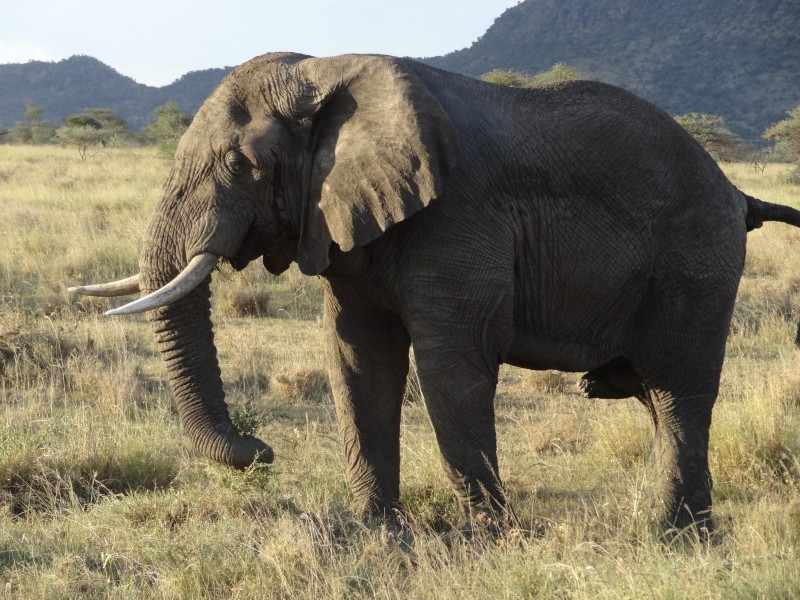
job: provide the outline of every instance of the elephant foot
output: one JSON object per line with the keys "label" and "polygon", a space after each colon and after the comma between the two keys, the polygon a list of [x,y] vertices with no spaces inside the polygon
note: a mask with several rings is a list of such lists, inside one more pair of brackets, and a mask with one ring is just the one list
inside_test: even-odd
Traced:
{"label": "elephant foot", "polygon": [[415,536],[414,528],[403,505],[399,501],[383,504],[379,507],[375,506],[366,510],[362,511],[362,520],[365,525],[380,538],[383,543],[402,552],[414,565],[416,560],[414,548]]}
{"label": "elephant foot", "polygon": [[619,399],[638,396],[642,393],[642,381],[629,361],[623,358],[617,358],[602,366],[588,372],[578,381],[577,386],[583,396],[587,398],[606,399]]}
{"label": "elephant foot", "polygon": [[405,507],[398,499],[393,501],[375,501],[368,504],[361,511],[363,521],[372,526],[398,532],[410,531],[411,527]]}
{"label": "elephant foot", "polygon": [[662,539],[669,545],[692,545],[709,543],[712,539],[714,532],[714,523],[709,509],[697,514],[691,514],[687,511],[681,511],[680,515],[662,520]]}
{"label": "elephant foot", "polygon": [[669,495],[661,521],[664,540],[669,543],[707,543],[713,535],[715,528],[711,509],[710,490],[704,489],[695,490],[694,502],[686,501],[693,496],[687,493],[680,495]]}
{"label": "elephant foot", "polygon": [[523,532],[513,512],[509,509],[495,510],[483,507],[464,511],[460,525],[452,534],[463,540],[475,545],[483,545],[487,544],[500,546],[522,542]]}

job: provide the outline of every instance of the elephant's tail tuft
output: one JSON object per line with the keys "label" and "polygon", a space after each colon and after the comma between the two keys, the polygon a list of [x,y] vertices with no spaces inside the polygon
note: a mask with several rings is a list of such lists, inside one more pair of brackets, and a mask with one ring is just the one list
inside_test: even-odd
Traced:
{"label": "elephant's tail tuft", "polygon": [[[786,223],[796,227],[800,227],[800,211],[788,206],[762,201],[746,194],[743,194],[747,202],[747,210],[746,221],[747,231],[760,228],[765,221],[776,221]],[[798,335],[800,340],[800,331]]]}

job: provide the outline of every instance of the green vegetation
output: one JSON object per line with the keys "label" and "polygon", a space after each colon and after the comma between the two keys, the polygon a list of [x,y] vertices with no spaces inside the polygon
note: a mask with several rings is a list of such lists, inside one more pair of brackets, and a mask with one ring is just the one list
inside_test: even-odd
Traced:
{"label": "green vegetation", "polygon": [[676,116],[675,120],[695,138],[712,157],[719,161],[728,162],[745,160],[749,157],[750,151],[744,142],[727,128],[723,117],[716,115],[690,113]]}
{"label": "green vegetation", "polygon": [[96,146],[111,147],[122,141],[129,145],[148,143],[155,144],[163,156],[168,157],[172,156],[182,135],[191,123],[193,115],[182,113],[178,104],[172,101],[154,110],[152,122],[139,134],[135,136],[130,135],[128,122],[110,108],[87,108],[76,114],[64,117],[62,126],[57,129],[42,119],[42,110],[27,101],[25,122],[19,123],[9,131],[0,131],[0,142],[7,141],[13,144],[23,144],[27,145],[46,144],[57,141],[63,145],[77,148],[80,158],[85,161],[89,149]]}
{"label": "green vegetation", "polygon": [[[294,269],[274,278],[257,263],[239,273],[226,270],[215,275],[213,300],[217,348],[236,425],[259,435],[276,448],[275,466],[240,473],[202,460],[181,433],[146,318],[103,318],[110,301],[69,295],[66,285],[109,280],[135,273],[139,243],[170,164],[152,148],[109,148],[84,164],[71,148],[0,145],[0,239],[0,443],[0,594],[12,598],[412,598],[444,600],[474,598],[792,598],[800,590],[800,357],[793,343],[800,308],[798,230],[774,223],[750,234],[745,276],[741,285],[710,442],[718,531],[711,545],[666,546],[660,541],[649,504],[653,499],[649,415],[635,400],[589,401],[575,393],[576,375],[502,368],[496,405],[501,471],[523,527],[501,539],[467,543],[452,530],[457,510],[442,473],[434,437],[422,403],[413,401],[404,408],[402,494],[410,511],[411,543],[351,513],[337,428],[323,372],[319,283]],[[722,166],[740,189],[767,200],[798,205],[800,188],[781,181],[789,167],[768,164],[762,176],[743,163]]]}
{"label": "green vegetation", "polygon": [[43,118],[43,111],[27,99],[24,103],[25,109],[24,113],[25,117],[24,121],[16,124],[13,128],[8,131],[7,136],[9,142],[17,144],[43,144],[52,141],[55,134],[55,127]]}
{"label": "green vegetation", "polygon": [[579,70],[564,63],[557,63],[548,70],[534,75],[528,75],[513,70],[497,69],[484,74],[479,78],[489,82],[512,87],[531,88],[541,87],[558,83],[582,79],[584,77]]}
{"label": "green vegetation", "polygon": [[181,137],[192,122],[192,116],[182,113],[178,104],[174,102],[169,102],[163,106],[156,108],[154,112],[154,121],[147,126],[144,131],[145,138],[155,143],[164,157],[171,157],[174,153]]}
{"label": "green vegetation", "polygon": [[773,125],[764,132],[764,138],[776,141],[776,147],[780,150],[792,160],[796,166],[790,177],[792,183],[800,184],[800,104],[788,112],[789,118],[783,120]]}
{"label": "green vegetation", "polygon": [[88,149],[94,146],[101,145],[105,147],[109,145],[113,146],[117,138],[126,134],[128,127],[125,121],[110,109],[96,108],[90,108],[85,110],[80,114],[72,115],[64,118],[62,127],[56,130],[56,135],[62,144],[76,147],[82,160],[85,160]]}

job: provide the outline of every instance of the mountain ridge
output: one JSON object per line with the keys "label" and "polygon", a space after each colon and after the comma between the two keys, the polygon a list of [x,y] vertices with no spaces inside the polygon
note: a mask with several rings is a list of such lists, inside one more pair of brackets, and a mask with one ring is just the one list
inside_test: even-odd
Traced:
{"label": "mountain ridge", "polygon": [[0,65],[0,126],[8,128],[23,120],[25,100],[29,100],[43,111],[43,118],[58,125],[62,118],[90,107],[111,108],[128,121],[133,130],[139,130],[148,123],[155,108],[171,101],[177,102],[185,113],[194,113],[232,67],[217,68],[188,72],[166,86],[156,87],[136,82],[95,58],[84,55],[77,55],[55,62],[36,61]]}
{"label": "mountain ridge", "polygon": [[[418,59],[434,66],[476,77],[497,67],[535,73],[549,69],[555,63],[564,62],[581,70],[585,76],[624,87],[674,115],[695,112],[723,115],[731,129],[748,141],[758,143],[765,128],[785,117],[785,112],[800,103],[800,0],[630,0],[525,0],[503,12],[471,46],[442,56]],[[46,119],[58,125],[63,117],[90,107],[112,108],[137,131],[152,119],[152,109],[174,100],[184,112],[194,113],[232,67],[189,72],[163,88],[143,85],[89,56],[75,56],[56,62],[31,61],[27,63],[0,65],[0,127],[8,128],[23,120],[25,99],[42,109]]]}
{"label": "mountain ridge", "polygon": [[697,111],[725,116],[730,128],[751,142],[759,140],[762,132],[800,102],[800,0],[667,0],[525,0],[503,12],[486,32],[469,47],[442,56],[423,59],[428,64],[475,77],[497,67],[532,73],[542,71],[561,61],[580,69],[586,77],[624,87],[674,115]]}

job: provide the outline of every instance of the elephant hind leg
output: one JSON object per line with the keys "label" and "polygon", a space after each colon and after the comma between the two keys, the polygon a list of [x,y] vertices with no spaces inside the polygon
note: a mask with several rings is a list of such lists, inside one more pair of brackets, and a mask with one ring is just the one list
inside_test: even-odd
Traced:
{"label": "elephant hind leg", "polygon": [[644,391],[642,379],[627,358],[617,357],[604,365],[586,373],[579,381],[577,385],[583,396],[587,398],[618,399],[640,396]]}
{"label": "elephant hind leg", "polygon": [[726,343],[736,290],[731,278],[725,279],[724,274],[716,281],[678,279],[654,283],[651,290],[651,301],[642,312],[633,353],[633,363],[644,384],[644,392],[638,398],[649,408],[655,427],[654,458],[658,469],[662,504],[662,523],[668,530],[690,528],[701,532],[711,529],[712,480],[708,460],[709,434],[713,407],[717,397]]}
{"label": "elephant hind leg", "polygon": [[701,394],[676,393],[665,389],[648,386],[645,394],[639,397],[651,412],[655,426],[653,453],[659,473],[658,493],[662,502],[661,521],[666,531],[678,531],[690,528],[702,535],[714,529],[711,514],[713,480],[709,471],[708,450],[712,408],[717,394],[711,391]]}

